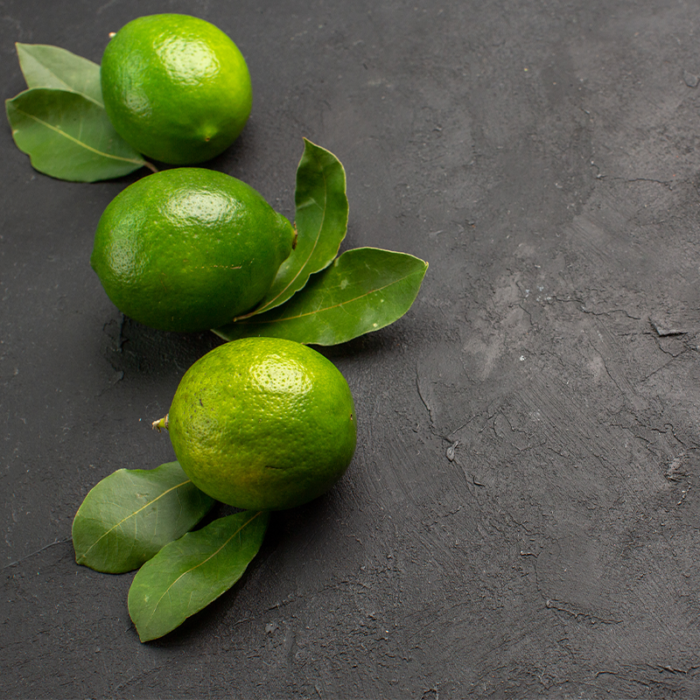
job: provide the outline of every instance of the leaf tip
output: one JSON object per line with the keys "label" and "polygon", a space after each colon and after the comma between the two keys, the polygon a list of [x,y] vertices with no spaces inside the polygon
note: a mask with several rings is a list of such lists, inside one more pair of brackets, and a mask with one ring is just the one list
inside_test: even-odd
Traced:
{"label": "leaf tip", "polygon": [[132,617],[132,622],[139,638],[139,640],[142,644],[150,641],[156,637],[149,636],[145,630],[139,629],[139,626]]}
{"label": "leaf tip", "polygon": [[150,641],[155,638],[145,635],[142,636],[138,629],[139,628],[136,628],[137,634],[138,634],[140,643],[145,644],[146,642]]}

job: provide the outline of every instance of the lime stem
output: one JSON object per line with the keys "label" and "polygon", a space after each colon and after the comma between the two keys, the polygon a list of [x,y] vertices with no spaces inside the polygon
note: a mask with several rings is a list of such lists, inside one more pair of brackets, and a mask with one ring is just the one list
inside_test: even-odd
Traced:
{"label": "lime stem", "polygon": [[156,429],[160,432],[163,429],[168,429],[168,414],[166,416],[152,423],[152,429]]}
{"label": "lime stem", "polygon": [[147,161],[144,161],[144,166],[146,167],[154,173],[158,173],[159,172],[157,168],[151,163]]}

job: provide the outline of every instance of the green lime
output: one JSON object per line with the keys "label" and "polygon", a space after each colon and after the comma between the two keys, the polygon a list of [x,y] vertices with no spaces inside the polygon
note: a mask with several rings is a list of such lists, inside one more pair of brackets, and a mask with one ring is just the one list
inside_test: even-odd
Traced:
{"label": "green lime", "polygon": [[117,32],[105,49],[101,65],[101,86],[106,111],[117,132],[136,149],[147,156],[166,163],[184,165],[199,163],[214,157],[231,145],[246,124],[252,105],[252,90],[249,72],[243,56],[230,38],[215,26],[201,19],[182,14],[159,14],[141,17],[130,22]]}
{"label": "green lime", "polygon": [[219,327],[255,306],[266,294],[281,264],[291,252],[295,234],[291,223],[271,207],[258,192],[238,179],[213,170],[197,168],[177,168],[147,176],[127,187],[106,208],[97,226],[91,263],[110,299],[123,313],[145,325],[161,330],[178,331],[199,331]]}
{"label": "green lime", "polygon": [[344,474],[353,456],[356,443],[356,423],[354,403],[348,384],[337,368],[319,353],[294,341],[271,338],[246,338],[219,346],[194,364],[180,382],[167,417],[154,423],[154,427],[167,427],[177,459],[194,484],[213,498],[242,509],[278,510],[298,506],[323,494]]}

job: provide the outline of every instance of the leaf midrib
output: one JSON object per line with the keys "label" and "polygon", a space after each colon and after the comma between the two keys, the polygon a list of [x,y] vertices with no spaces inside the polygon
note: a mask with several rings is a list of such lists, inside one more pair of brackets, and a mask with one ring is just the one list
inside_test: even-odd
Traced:
{"label": "leaf midrib", "polygon": [[391,282],[381,287],[378,287],[358,296],[336,304],[297,315],[269,320],[255,319],[240,321],[236,323],[249,324],[254,324],[263,325],[295,320],[341,307],[359,300],[372,294],[374,294],[406,280],[410,277],[418,273],[420,271],[414,271],[407,275]]}
{"label": "leaf midrib", "polygon": [[58,89],[62,89],[65,91],[80,95],[101,108],[104,109],[104,103],[98,101],[92,97],[86,92],[79,90],[67,83],[56,74],[34,59],[38,64],[45,68],[50,75],[58,81],[62,85],[66,88],[57,88],[47,85],[38,85],[28,86],[31,88]]}
{"label": "leaf midrib", "polygon": [[155,498],[142,506],[142,507],[131,513],[103,533],[84,553],[77,561],[79,565],[87,556],[93,547],[95,547],[100,541],[114,530],[122,525],[127,520],[135,516],[146,508],[152,505],[158,500],[172,491],[192,482],[189,479],[168,489],[160,494]]}
{"label": "leaf midrib", "polygon": [[[324,196],[324,203],[322,207],[322,219],[317,231],[313,245],[306,259],[286,286],[282,288],[276,296],[271,299],[261,308],[255,311],[255,315],[263,313],[278,299],[288,290],[307,267],[316,249],[321,238],[321,234],[324,225],[328,207],[328,189],[326,171],[324,167],[322,171],[324,186],[323,190]],[[315,199],[314,203],[318,204]]]}
{"label": "leaf midrib", "polygon": [[[19,113],[35,121],[45,127],[57,133],[87,150],[105,158],[122,161],[130,163],[143,165],[143,161],[119,156],[100,151],[82,142],[61,129],[52,125],[37,117],[20,109],[15,106],[14,109]],[[75,92],[72,94],[81,94]]]}
{"label": "leaf midrib", "polygon": [[265,511],[259,511],[244,523],[215,551],[208,557],[191,568],[179,575],[166,589],[153,607],[145,627],[148,627],[159,606],[163,599],[177,583],[182,578],[205,564],[220,553],[230,542],[235,536]]}
{"label": "leaf midrib", "polygon": [[[87,93],[77,89],[66,82],[54,71],[39,60],[29,51],[24,51],[25,56],[43,69],[57,81],[64,86],[66,91],[81,95],[86,99],[104,109],[104,103],[96,100]],[[30,85],[25,73],[20,56],[20,67],[30,89],[33,88],[58,89],[52,86],[36,84]],[[86,59],[82,59],[91,63]],[[18,43],[18,46],[23,45]]]}

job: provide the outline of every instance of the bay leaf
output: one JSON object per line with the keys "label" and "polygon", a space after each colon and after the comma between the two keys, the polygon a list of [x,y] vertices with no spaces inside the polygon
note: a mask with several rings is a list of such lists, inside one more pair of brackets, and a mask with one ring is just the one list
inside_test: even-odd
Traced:
{"label": "bay leaf", "polygon": [[244,511],[214,521],[200,530],[189,533],[166,546],[140,569],[133,580],[128,597],[129,613],[142,642],[158,638],[173,630],[189,617],[202,609],[229,589],[242,575],[259,550],[266,530],[269,514],[264,511]]}
{"label": "bay leaf", "polygon": [[28,88],[45,88],[58,89],[78,93],[104,108],[100,83],[100,65],[62,48],[49,45],[16,43],[16,47],[21,69],[26,81]]}
{"label": "bay leaf", "polygon": [[123,176],[147,164],[142,157],[117,134],[108,118],[105,109],[79,93],[47,88],[31,88],[6,101],[7,114],[15,142],[19,149],[30,156],[33,167],[43,173],[64,180],[86,182],[109,179]]}
{"label": "bay leaf", "polygon": [[104,573],[120,573],[136,569],[156,554],[163,546],[180,537],[197,524],[211,508],[214,501],[193,485],[177,461],[149,470],[119,470],[102,480],[89,492],[78,510],[73,522],[72,535],[77,563]]}
{"label": "bay leaf", "polygon": [[297,169],[295,197],[297,239],[295,249],[280,268],[272,285],[266,296],[253,312],[243,317],[260,314],[284,303],[306,284],[310,275],[327,267],[337,255],[340,245],[346,234],[348,218],[348,202],[346,194],[346,178],[344,169],[337,156],[304,138],[305,149]]}
{"label": "bay leaf", "polygon": [[407,312],[417,295],[428,266],[426,262],[408,254],[373,248],[356,248],[343,253],[325,270],[312,277],[306,287],[283,305],[268,312],[235,322],[213,331],[226,340],[261,336],[287,338],[304,344],[331,345],[341,343],[391,324]]}

